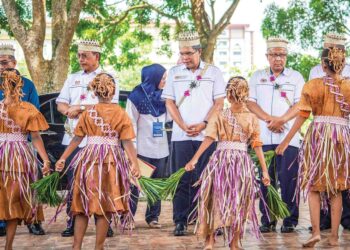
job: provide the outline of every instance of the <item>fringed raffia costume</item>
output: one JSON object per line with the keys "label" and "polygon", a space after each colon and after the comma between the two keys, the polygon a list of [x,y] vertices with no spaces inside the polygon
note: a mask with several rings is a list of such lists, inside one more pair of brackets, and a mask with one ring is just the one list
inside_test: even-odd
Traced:
{"label": "fringed raffia costume", "polygon": [[299,190],[304,190],[304,197],[305,199],[310,191],[317,191],[328,196],[350,188],[350,181],[349,177],[350,165],[350,133],[349,122],[350,84],[350,80],[339,80],[335,82],[330,78],[325,77],[312,80],[306,83],[302,91],[302,96],[299,105],[300,115],[308,118],[311,112],[315,118],[309,127],[299,152],[299,161],[300,167],[299,171],[298,184]]}
{"label": "fringed raffia costume", "polygon": [[48,129],[49,127],[44,117],[32,104],[25,102],[20,102],[12,106],[6,107],[3,102],[0,102],[0,220],[10,220],[17,219],[26,223],[30,223],[43,221],[44,217],[42,207],[37,204],[34,193],[29,185],[37,180],[39,163],[33,153],[32,149],[28,143],[27,139],[29,133]]}
{"label": "fringed raffia costume", "polygon": [[131,121],[123,109],[119,106],[115,104],[103,104],[101,103],[82,113],[75,131],[75,135],[83,137],[87,135],[87,146],[80,150],[78,154],[73,159],[69,167],[74,168],[74,179],[71,192],[73,192],[71,212],[74,214],[82,214],[89,216],[94,214],[104,216],[108,213],[123,216],[124,227],[133,220],[129,209],[130,187],[129,163],[121,146],[121,140],[132,140],[135,136]]}
{"label": "fringed raffia costume", "polygon": [[242,238],[245,230],[247,220],[251,221],[253,233],[258,237],[259,233],[258,221],[254,205],[257,190],[259,192],[259,185],[255,177],[254,169],[254,165],[247,151],[247,143],[250,142],[252,147],[263,146],[260,137],[260,131],[257,117],[245,108],[240,112],[233,113],[229,108],[213,116],[210,120],[205,135],[214,139],[218,139],[218,144],[216,150],[211,157],[207,166],[203,172],[200,179],[201,186],[198,192],[198,218],[196,228],[197,233],[205,238],[211,234],[215,233],[216,229],[223,227],[226,238],[230,242],[235,232],[240,231],[240,238]]}

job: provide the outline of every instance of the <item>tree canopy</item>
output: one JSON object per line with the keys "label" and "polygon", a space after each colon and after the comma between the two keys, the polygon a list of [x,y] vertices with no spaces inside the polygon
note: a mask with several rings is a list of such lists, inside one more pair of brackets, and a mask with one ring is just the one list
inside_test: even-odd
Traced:
{"label": "tree canopy", "polygon": [[[289,2],[288,8],[283,8],[274,3],[268,6],[265,11],[265,16],[261,28],[265,38],[273,36],[282,36],[288,39],[292,43],[305,50],[312,49],[322,50],[323,44],[323,39],[325,34],[330,32],[342,34],[350,34],[350,30],[348,27],[350,11],[350,0],[329,1],[325,0],[294,0]],[[295,51],[288,56],[287,66],[299,71],[306,80],[312,67],[320,63],[320,59]]]}

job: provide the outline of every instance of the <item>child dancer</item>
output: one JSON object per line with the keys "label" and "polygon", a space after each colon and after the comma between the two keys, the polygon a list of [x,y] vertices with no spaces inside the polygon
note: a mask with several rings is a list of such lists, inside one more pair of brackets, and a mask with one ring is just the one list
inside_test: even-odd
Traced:
{"label": "child dancer", "polygon": [[298,188],[296,193],[297,199],[300,191],[300,188],[304,190],[304,198],[308,197],[309,208],[312,226],[312,237],[303,244],[304,247],[313,247],[320,239],[320,213],[321,199],[325,202],[326,195],[330,198],[331,208],[331,235],[328,240],[329,244],[333,246],[338,244],[338,230],[341,217],[342,207],[342,196],[340,191],[346,190],[350,188],[350,181],[349,177],[350,165],[349,153],[350,153],[349,105],[350,101],[350,81],[342,78],[340,74],[345,65],[345,50],[336,47],[324,49],[322,55],[322,67],[327,76],[323,78],[317,78],[306,83],[302,91],[302,96],[299,105],[300,112],[292,128],[280,145],[276,149],[276,154],[283,154],[290,140],[302,125],[312,112],[314,119],[305,136],[299,152],[299,161],[300,167],[298,175]]}
{"label": "child dancer", "polygon": [[254,232],[258,236],[259,231],[258,222],[254,206],[256,191],[260,189],[255,176],[253,163],[247,151],[248,141],[256,153],[262,167],[262,180],[265,185],[269,185],[270,181],[261,146],[259,126],[258,120],[254,114],[250,113],[245,104],[247,100],[249,91],[247,82],[244,78],[240,77],[231,78],[227,87],[227,98],[232,106],[215,115],[210,119],[206,132],[206,137],[197,152],[191,160],[184,168],[188,171],[193,170],[201,154],[218,138],[218,143],[217,148],[211,157],[207,166],[201,176],[201,185],[198,195],[198,209],[197,232],[206,239],[206,244],[205,249],[213,249],[215,230],[223,227],[225,235],[228,239],[231,249],[239,249],[239,241],[243,236],[244,230],[248,217],[252,222]]}
{"label": "child dancer", "polygon": [[46,175],[50,170],[50,162],[40,135],[39,131],[48,129],[49,127],[43,115],[30,103],[21,101],[23,82],[19,72],[14,69],[7,69],[1,75],[0,84],[0,88],[4,93],[4,100],[0,102],[0,220],[6,220],[6,240],[5,249],[11,249],[18,224],[22,221],[26,223],[36,223],[44,220],[42,207],[37,204],[32,190],[29,185],[37,180],[37,166],[38,162],[34,155],[32,150],[27,141],[28,134],[31,134],[32,144],[37,150],[44,163],[43,173]]}
{"label": "child dancer", "polygon": [[[95,215],[97,219],[96,226],[96,238],[95,249],[103,249],[104,244],[111,216],[115,214],[123,215],[123,223],[131,223],[132,218],[129,208],[129,195],[130,191],[129,170],[130,167],[132,175],[138,178],[140,174],[135,151],[132,140],[135,136],[132,124],[126,113],[120,106],[110,103],[115,93],[115,86],[114,79],[109,75],[105,73],[99,73],[90,84],[89,87],[99,99],[99,103],[90,109],[82,113],[77,126],[74,132],[75,136],[70,144],[65,151],[56,165],[56,171],[62,171],[66,159],[80,143],[85,136],[87,136],[87,146],[80,151],[74,158],[69,167],[74,168],[74,180],[72,186],[73,197],[71,211],[76,216],[74,230],[74,249],[81,249],[83,238],[87,228],[88,223],[88,219],[91,215]],[[131,166],[119,142],[121,141],[131,163]]]}

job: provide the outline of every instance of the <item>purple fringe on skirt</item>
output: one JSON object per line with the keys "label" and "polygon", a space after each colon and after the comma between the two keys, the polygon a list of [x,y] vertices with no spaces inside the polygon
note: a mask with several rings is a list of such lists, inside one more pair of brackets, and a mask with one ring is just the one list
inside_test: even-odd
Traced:
{"label": "purple fringe on skirt", "polygon": [[0,140],[0,164],[1,180],[6,186],[9,178],[17,182],[18,182],[20,195],[22,201],[27,203],[32,209],[32,214],[34,218],[38,207],[33,190],[31,189],[30,184],[34,182],[38,179],[38,165],[40,164],[38,160],[34,155],[32,150],[27,141],[26,135],[22,134],[1,134],[1,136],[5,136],[13,138],[18,137],[18,140]]}
{"label": "purple fringe on skirt", "polygon": [[[216,228],[224,227],[224,233],[229,243],[233,239],[234,233],[239,230],[240,234],[239,237],[242,238],[244,234],[246,226],[248,220],[250,220],[252,231],[258,239],[261,237],[259,229],[258,220],[255,208],[255,201],[257,193],[263,197],[260,191],[259,184],[255,177],[254,168],[254,164],[249,155],[245,150],[227,149],[217,149],[211,157],[207,166],[202,174],[199,182],[201,185],[196,197],[198,200],[198,219],[195,231],[199,231],[201,226],[208,227],[210,232],[215,232]],[[214,217],[220,219],[218,226],[218,221],[214,224]],[[211,203],[211,208],[207,208],[208,203]]]}
{"label": "purple fringe on skirt", "polygon": [[[88,206],[89,202],[89,197],[87,194],[92,191],[85,185],[87,177],[94,174],[94,165],[98,163],[99,179],[98,188],[99,200],[103,199],[110,201],[110,204],[117,210],[114,206],[114,203],[111,197],[105,197],[101,188],[103,184],[102,181],[102,171],[106,171],[104,164],[106,164],[106,157],[108,157],[111,151],[115,166],[112,165],[108,166],[108,172],[112,166],[116,168],[116,177],[115,181],[119,186],[124,188],[125,194],[120,198],[124,204],[127,204],[128,208],[128,212],[125,214],[114,214],[120,218],[122,229],[132,229],[131,225],[133,222],[133,217],[130,208],[130,185],[129,164],[124,151],[118,143],[118,145],[98,144],[92,144],[88,143],[88,145],[79,151],[77,155],[73,158],[69,167],[74,169],[74,176],[76,176],[78,167],[81,165],[81,170],[79,179],[80,183],[79,183],[81,195],[80,197],[85,211],[85,215],[89,216]],[[71,194],[73,192],[75,177],[70,190]],[[122,183],[121,184],[118,178],[120,176]]]}
{"label": "purple fringe on skirt", "polygon": [[[314,184],[324,177],[325,192],[321,194],[322,206],[324,208],[326,207],[325,198],[332,194],[336,194],[339,188],[350,187],[349,171],[350,169],[350,129],[347,119],[337,117],[315,116],[313,121],[309,127],[299,151],[298,161],[300,166],[298,176],[296,194],[296,199],[299,200],[301,190],[303,190],[303,198],[306,200],[309,193]],[[344,181],[340,182],[338,177],[342,177]],[[344,168],[342,172],[338,173],[341,167]]]}

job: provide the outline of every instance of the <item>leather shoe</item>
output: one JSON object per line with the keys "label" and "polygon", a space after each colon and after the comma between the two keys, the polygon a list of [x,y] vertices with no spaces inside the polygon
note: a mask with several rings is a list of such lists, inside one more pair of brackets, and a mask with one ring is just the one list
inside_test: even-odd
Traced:
{"label": "leather shoe", "polygon": [[[320,231],[324,231],[330,229],[331,227],[331,225],[325,225],[321,224],[320,227]],[[312,231],[312,226],[311,226],[307,228],[310,230],[308,231]]]}
{"label": "leather shoe", "polygon": [[0,237],[6,236],[6,227],[0,227]]}
{"label": "leather shoe", "polygon": [[177,224],[176,225],[174,232],[174,236],[183,236],[185,235],[185,231],[186,229],[184,224],[179,223]]}
{"label": "leather shoe", "polygon": [[295,226],[291,225],[293,226],[288,226],[282,225],[281,229],[281,233],[290,233],[295,232]]}
{"label": "leather shoe", "polygon": [[223,235],[224,233],[224,229],[223,228],[220,228],[216,229],[216,235],[219,236]]}
{"label": "leather shoe", "polygon": [[45,232],[42,227],[40,223],[35,223],[33,224],[28,224],[27,227],[29,231],[29,233],[33,234],[34,235],[45,235]]}
{"label": "leather shoe", "polygon": [[74,229],[71,227],[67,227],[61,234],[62,237],[70,237],[74,236]]}
{"label": "leather shoe", "polygon": [[113,237],[114,233],[114,232],[111,227],[110,225],[107,232],[107,237]]}
{"label": "leather shoe", "polygon": [[260,232],[263,233],[276,232],[276,226],[274,225],[263,225],[259,227]]}

